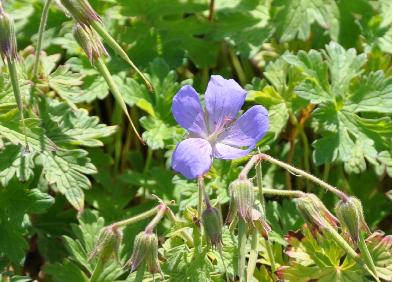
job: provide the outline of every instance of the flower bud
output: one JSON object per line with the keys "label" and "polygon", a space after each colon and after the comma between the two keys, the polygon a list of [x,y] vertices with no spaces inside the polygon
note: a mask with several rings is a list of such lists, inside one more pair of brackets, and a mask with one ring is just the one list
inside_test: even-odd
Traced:
{"label": "flower bud", "polygon": [[102,56],[107,54],[107,52],[96,32],[88,26],[84,26],[77,23],[73,29],[73,34],[75,39],[84,51],[88,57],[91,63],[92,62]]}
{"label": "flower bud", "polygon": [[158,257],[158,238],[154,233],[150,232],[143,231],[138,234],[135,239],[134,244],[133,252],[131,257],[128,263],[131,267],[131,272],[135,271],[141,264],[141,263],[145,263],[149,272],[153,274],[156,273],[161,273]]}
{"label": "flower bud", "polygon": [[369,232],[369,229],[365,221],[361,202],[355,197],[349,197],[345,200],[340,200],[337,204],[335,208],[336,213],[343,228],[348,232],[352,239],[354,243],[357,243],[359,239],[359,234],[361,229]]}
{"label": "flower bud", "polygon": [[[310,228],[315,228],[319,230],[328,226],[331,225],[328,218],[325,216],[324,209],[328,210],[319,199],[315,197],[311,194],[305,194],[307,195],[295,199],[297,209],[306,222]],[[325,208],[321,208],[321,204],[323,207]]]}
{"label": "flower bud", "polygon": [[6,13],[4,11],[0,2],[0,55],[3,61],[9,61],[17,58],[17,45],[14,27],[14,22],[12,18]]}
{"label": "flower bud", "polygon": [[232,201],[234,201],[237,211],[240,217],[247,221],[252,221],[252,210],[254,205],[255,199],[254,195],[253,186],[251,182],[247,179],[237,179],[230,184],[229,187],[231,193]]}
{"label": "flower bud", "polygon": [[61,3],[69,14],[79,23],[87,25],[91,25],[92,21],[96,21],[101,22],[101,19],[94,9],[91,6],[88,1],[89,0],[60,0]]}
{"label": "flower bud", "polygon": [[100,232],[97,243],[97,245],[94,250],[90,257],[98,256],[103,262],[107,262],[112,255],[118,259],[117,255],[119,250],[120,244],[122,240],[122,232],[117,228],[112,226],[108,226],[103,228]]}
{"label": "flower bud", "polygon": [[222,243],[222,221],[221,216],[219,212],[216,208],[210,206],[206,208],[202,214],[202,222],[204,229],[207,241],[211,243],[211,245],[216,246],[214,247],[220,248]]}
{"label": "flower bud", "polygon": [[252,217],[253,225],[261,236],[266,239],[268,239],[268,236],[271,230],[272,230],[270,226],[259,211],[255,209],[253,209],[252,212]]}

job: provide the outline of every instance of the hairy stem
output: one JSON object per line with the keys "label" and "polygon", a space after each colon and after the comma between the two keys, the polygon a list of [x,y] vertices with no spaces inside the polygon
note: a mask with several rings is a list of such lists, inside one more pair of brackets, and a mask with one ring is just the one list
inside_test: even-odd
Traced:
{"label": "hairy stem", "polygon": [[204,186],[204,182],[203,177],[198,177],[198,192],[199,190],[198,197],[198,205],[197,210],[198,214],[198,218],[201,219],[202,215],[203,203],[205,191]]}
{"label": "hairy stem", "polygon": [[270,261],[271,267],[272,276],[274,280],[275,281],[276,281],[275,272],[276,272],[275,261],[274,255],[271,242],[267,239],[265,239],[265,244],[268,257],[269,261]]}
{"label": "hairy stem", "polygon": [[378,277],[377,271],[375,265],[375,264],[369,251],[364,239],[363,234],[359,234],[359,242],[358,246],[360,250],[362,257],[366,264],[370,269],[373,273],[375,275],[376,281],[380,281]]}
{"label": "hairy stem", "polygon": [[271,163],[281,167],[297,176],[306,178],[306,179],[315,183],[319,185],[329,191],[333,193],[345,201],[347,201],[348,197],[345,193],[316,177],[300,169],[294,167],[290,165],[276,159],[266,154],[261,153],[253,156],[246,165],[243,169],[239,175],[239,178],[243,179],[247,178],[249,172],[256,162],[262,160],[267,161]]}
{"label": "hairy stem", "polygon": [[243,282],[244,281],[244,277],[246,252],[247,252],[246,248],[247,238],[247,225],[244,219],[240,217],[239,216],[238,227],[238,270],[239,282]]}
{"label": "hairy stem", "polygon": [[256,262],[258,255],[258,234],[255,228],[252,230],[251,241],[251,248],[250,252],[249,257],[247,268],[247,277],[246,281],[252,281],[252,278],[255,270]]}
{"label": "hairy stem", "polygon": [[35,57],[31,78],[33,82],[35,82],[37,78],[39,62],[39,59],[41,51],[42,45],[43,35],[46,27],[48,16],[49,8],[52,1],[53,0],[46,0],[44,5],[43,10],[40,21],[39,29],[38,34],[37,44],[35,52]]}
{"label": "hairy stem", "polygon": [[26,132],[26,127],[24,118],[23,105],[20,89],[19,82],[18,73],[17,73],[15,61],[11,59],[7,61],[8,71],[9,69],[9,74],[13,90],[14,96],[16,101],[20,116],[20,119],[22,123],[24,139],[25,143],[25,147],[28,148],[28,144]]}
{"label": "hairy stem", "polygon": [[104,259],[103,261],[100,257],[96,265],[93,272],[91,276],[89,281],[91,282],[95,282],[99,280],[98,279],[100,275],[104,269]]}
{"label": "hairy stem", "polygon": [[134,132],[138,138],[143,144],[144,142],[140,136],[128,112],[127,107],[121,94],[119,90],[108,69],[102,60],[103,59],[98,59],[93,61],[93,64],[95,67],[100,73],[104,78],[115,99],[125,114]]}
{"label": "hairy stem", "polygon": [[263,179],[262,170],[262,166],[261,162],[258,162],[256,165],[256,175],[258,191],[258,197],[261,205],[264,218],[265,218],[265,202],[263,188]]}
{"label": "hairy stem", "polygon": [[111,225],[114,226],[116,228],[123,227],[137,222],[148,218],[154,215],[159,211],[160,207],[160,205],[157,206],[145,212],[127,219],[117,222]]}
{"label": "hairy stem", "polygon": [[157,208],[158,210],[155,216],[150,223],[146,226],[145,231],[146,233],[150,233],[153,232],[153,231],[156,226],[161,220],[165,214],[167,209],[167,206],[164,204],[159,204]]}
{"label": "hairy stem", "polygon": [[[306,193],[302,192],[304,191],[294,190],[281,190],[268,188],[264,188],[263,190],[263,194],[266,195],[275,196],[294,197],[301,197],[305,195]],[[259,188],[255,186],[254,191],[259,192]]]}
{"label": "hairy stem", "polygon": [[98,21],[92,21],[92,26],[94,29],[103,39],[118,55],[128,63],[131,65],[131,66],[138,74],[143,80],[148,88],[150,92],[154,91],[153,85],[151,83],[146,77],[131,60],[123,49],[113,38]]}

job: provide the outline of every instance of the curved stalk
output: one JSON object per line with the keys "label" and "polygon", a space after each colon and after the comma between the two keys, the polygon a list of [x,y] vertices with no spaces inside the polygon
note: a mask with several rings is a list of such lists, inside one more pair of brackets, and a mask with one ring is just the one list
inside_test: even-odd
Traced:
{"label": "curved stalk", "polygon": [[93,64],[95,67],[100,73],[104,78],[115,99],[122,109],[126,116],[134,132],[140,141],[144,144],[143,140],[139,134],[128,112],[127,107],[121,94],[108,69],[101,59],[100,58],[96,60],[93,60]]}
{"label": "curved stalk", "polygon": [[44,5],[43,10],[40,21],[39,29],[38,34],[37,44],[35,52],[35,58],[31,78],[33,82],[35,82],[37,78],[38,69],[40,53],[41,53],[42,44],[43,36],[46,26],[48,17],[49,8],[52,1],[53,0],[46,0]]}
{"label": "curved stalk", "polygon": [[92,26],[94,29],[104,40],[118,55],[128,63],[131,65],[131,66],[138,74],[144,81],[149,90],[149,91],[153,92],[154,90],[153,86],[149,80],[146,77],[131,60],[123,49],[113,38],[104,28],[98,21],[92,21]]}

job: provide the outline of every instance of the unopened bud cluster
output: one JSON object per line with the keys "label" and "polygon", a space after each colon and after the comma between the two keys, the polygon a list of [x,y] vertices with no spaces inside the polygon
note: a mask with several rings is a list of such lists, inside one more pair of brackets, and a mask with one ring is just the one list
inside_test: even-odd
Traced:
{"label": "unopened bud cluster", "polygon": [[135,239],[134,244],[133,252],[128,264],[131,268],[131,272],[135,271],[141,264],[146,264],[149,272],[153,274],[156,273],[161,273],[160,265],[158,258],[158,240],[157,236],[153,232],[147,231],[143,231],[138,234]]}
{"label": "unopened bud cluster", "polygon": [[93,252],[91,257],[98,256],[104,263],[108,261],[111,257],[115,257],[117,259],[119,249],[122,239],[122,231],[117,228],[113,226],[109,226],[102,229],[98,237],[97,244]]}
{"label": "unopened bud cluster", "polygon": [[252,220],[252,211],[254,207],[255,199],[252,182],[247,179],[238,179],[229,184],[229,188],[231,195],[231,200],[234,208],[236,209],[239,216],[246,221],[251,222]]}
{"label": "unopened bud cluster", "polygon": [[60,0],[61,3],[68,12],[78,23],[90,26],[94,20],[95,21],[101,22],[101,19],[94,9],[91,6],[87,0]]}
{"label": "unopened bud cluster", "polygon": [[76,23],[73,30],[73,34],[75,39],[84,51],[87,56],[88,56],[90,63],[104,55],[107,55],[107,52],[100,39],[97,33],[87,25],[83,25]]}
{"label": "unopened bud cluster", "polygon": [[305,195],[296,199],[296,206],[299,212],[309,226],[318,230],[326,228],[330,226],[336,226],[338,221],[329,211],[319,198],[313,194],[305,194]]}
{"label": "unopened bud cluster", "polygon": [[343,229],[347,231],[355,244],[359,241],[359,235],[361,230],[369,232],[369,229],[365,221],[363,212],[363,208],[360,200],[355,197],[350,196],[346,199],[341,200],[336,204],[335,210],[340,222]]}
{"label": "unopened bud cluster", "polygon": [[4,62],[11,61],[17,58],[17,45],[14,26],[14,22],[10,15],[5,12],[2,7],[0,1],[0,55]]}

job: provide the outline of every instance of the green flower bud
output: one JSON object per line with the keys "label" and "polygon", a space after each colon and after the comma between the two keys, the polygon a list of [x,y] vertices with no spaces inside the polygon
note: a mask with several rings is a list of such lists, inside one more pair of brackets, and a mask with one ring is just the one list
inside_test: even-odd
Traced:
{"label": "green flower bud", "polygon": [[202,222],[204,229],[207,241],[211,243],[211,245],[212,245],[218,248],[221,248],[222,242],[222,221],[221,216],[219,212],[216,208],[210,206],[206,208],[202,214]]}
{"label": "green flower bud", "polygon": [[320,211],[325,220],[327,220],[332,226],[337,227],[338,219],[330,212],[319,198],[315,195],[310,193],[308,196],[314,202],[316,209]]}
{"label": "green flower bud", "polygon": [[90,259],[95,256],[98,256],[104,263],[108,261],[112,256],[118,259],[118,253],[119,249],[122,239],[122,232],[117,228],[113,226],[103,227],[98,237],[97,244],[95,248],[90,257]]}
{"label": "green flower bud", "polygon": [[134,244],[133,252],[131,257],[127,264],[131,266],[131,272],[135,271],[141,264],[141,263],[145,263],[149,272],[153,274],[156,273],[161,273],[160,265],[158,258],[158,238],[154,233],[150,232],[143,231],[138,234],[135,239]]}
{"label": "green flower bud", "polygon": [[73,29],[73,34],[75,39],[84,51],[88,57],[91,63],[92,62],[102,56],[107,54],[107,52],[96,32],[92,29],[87,26],[84,26],[77,23]]}
{"label": "green flower bud", "polygon": [[318,230],[323,229],[331,225],[329,217],[326,217],[325,212],[326,208],[321,201],[312,194],[305,194],[307,195],[295,199],[297,209],[300,214],[304,219],[310,228],[314,228]]}
{"label": "green flower bud", "polygon": [[4,11],[0,2],[0,55],[3,61],[9,61],[17,58],[17,44],[14,27],[14,22],[12,18],[6,13]]}
{"label": "green flower bud", "polygon": [[96,21],[101,22],[101,19],[94,9],[91,6],[87,0],[60,0],[61,3],[69,14],[79,23],[87,25],[91,25],[92,21]]}
{"label": "green flower bud", "polygon": [[337,204],[335,208],[336,213],[343,228],[348,232],[352,239],[354,243],[358,243],[360,230],[364,230],[368,232],[370,231],[365,221],[364,217],[363,208],[361,203],[356,197],[352,197],[352,196],[345,200],[340,200]]}
{"label": "green flower bud", "polygon": [[237,179],[230,184],[229,187],[231,193],[231,197],[236,207],[238,213],[240,217],[247,221],[252,221],[252,210],[254,206],[255,200],[254,192],[252,183],[247,179]]}

